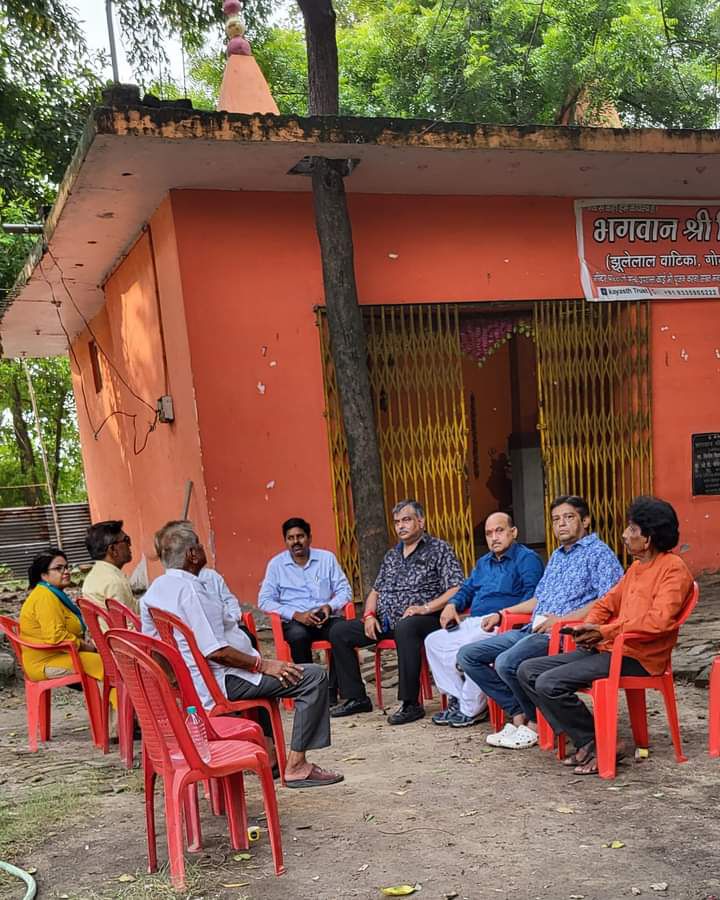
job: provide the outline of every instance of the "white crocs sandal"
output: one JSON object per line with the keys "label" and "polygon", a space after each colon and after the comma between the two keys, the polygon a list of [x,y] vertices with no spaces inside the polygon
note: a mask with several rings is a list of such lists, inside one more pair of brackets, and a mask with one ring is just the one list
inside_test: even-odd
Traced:
{"label": "white crocs sandal", "polygon": [[506,746],[503,742],[507,740],[510,740],[517,730],[516,726],[509,722],[507,722],[501,731],[486,736],[486,743],[491,746],[497,747]]}
{"label": "white crocs sandal", "polygon": [[514,733],[503,737],[502,733],[498,735],[499,741],[496,746],[514,750],[530,748],[538,743],[538,737],[537,733],[525,725],[521,725],[515,729]]}

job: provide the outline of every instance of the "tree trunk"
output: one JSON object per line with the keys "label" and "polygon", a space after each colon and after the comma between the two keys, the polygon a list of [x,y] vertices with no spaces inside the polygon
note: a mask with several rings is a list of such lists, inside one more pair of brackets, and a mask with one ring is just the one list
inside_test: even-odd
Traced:
{"label": "tree trunk", "polygon": [[310,115],[337,115],[339,107],[338,62],[336,35],[336,17],[331,0],[298,0],[298,4],[302,12],[305,24],[305,31],[308,62],[308,109]]}
{"label": "tree trunk", "polygon": [[[20,388],[18,373],[14,370],[10,382],[10,397],[13,425],[21,471],[27,482],[37,482],[37,477],[35,466],[35,456],[27,425],[23,416],[23,398]],[[25,505],[30,506],[40,505],[40,494],[37,486],[27,486],[22,488]]]}
{"label": "tree trunk", "polygon": [[320,243],[331,352],[335,368],[343,420],[348,446],[351,483],[359,549],[361,574],[365,592],[372,586],[387,548],[387,537],[381,469],[367,364],[366,342],[362,314],[358,304],[354,268],[352,232],[347,207],[343,179],[346,161],[315,157],[312,162],[312,179],[317,231]]}
{"label": "tree trunk", "polygon": [[67,392],[63,392],[59,398],[56,415],[54,434],[54,443],[53,462],[52,481],[53,492],[56,497],[57,495],[60,471],[62,442],[63,423],[65,412],[65,404],[67,397]]}

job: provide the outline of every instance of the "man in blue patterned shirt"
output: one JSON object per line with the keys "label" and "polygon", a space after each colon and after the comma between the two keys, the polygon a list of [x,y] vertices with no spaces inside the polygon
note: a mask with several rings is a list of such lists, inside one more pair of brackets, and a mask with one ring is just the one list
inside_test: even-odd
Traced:
{"label": "man in blue patterned shirt", "polygon": [[[531,599],[506,608],[504,612],[533,614],[532,621],[523,628],[509,631],[464,647],[458,652],[458,665],[486,694],[497,702],[511,718],[501,731],[487,736],[488,745],[510,749],[524,749],[537,743],[536,709],[517,678],[517,669],[524,660],[547,655],[550,632],[554,623],[565,618],[583,619],[595,601],[603,596],[623,576],[623,570],[614,552],[594,534],[589,531],[591,522],[588,504],[578,496],[560,496],[551,503],[551,517],[553,532],[560,546],[552,555]],[[486,617],[483,623],[484,630],[493,630],[502,621],[502,611]]]}
{"label": "man in blue patterned shirt", "polygon": [[399,708],[388,717],[388,724],[401,725],[416,721],[426,714],[419,697],[423,641],[432,632],[440,628],[440,612],[465,579],[462,567],[450,544],[425,532],[425,517],[422,505],[414,500],[402,500],[393,509],[393,520],[399,543],[386,553],[375,582],[367,597],[362,619],[338,622],[331,635],[333,658],[343,703],[333,708],[330,715],[336,718],[372,711],[372,706],[361,677],[356,648],[365,647],[385,639],[394,639],[397,647],[399,676],[398,689]]}

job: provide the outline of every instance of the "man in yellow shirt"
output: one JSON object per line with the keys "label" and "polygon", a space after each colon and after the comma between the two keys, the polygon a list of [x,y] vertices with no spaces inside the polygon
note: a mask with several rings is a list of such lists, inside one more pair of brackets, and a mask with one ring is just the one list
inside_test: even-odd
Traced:
{"label": "man in yellow shirt", "polygon": [[91,525],[86,535],[86,545],[91,557],[95,560],[95,564],[84,580],[82,594],[105,608],[107,598],[113,598],[125,604],[135,612],[139,612],[138,604],[133,595],[129,580],[121,570],[132,558],[131,539],[123,530],[123,522],[119,520],[110,520]]}

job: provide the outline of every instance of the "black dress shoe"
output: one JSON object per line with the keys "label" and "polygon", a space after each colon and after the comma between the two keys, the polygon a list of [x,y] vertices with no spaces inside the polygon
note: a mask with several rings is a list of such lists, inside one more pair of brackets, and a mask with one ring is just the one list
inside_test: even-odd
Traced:
{"label": "black dress shoe", "polygon": [[350,699],[330,710],[330,716],[334,718],[344,717],[360,713],[371,712],[373,707],[370,697],[366,697],[357,699]]}
{"label": "black dress shoe", "polygon": [[387,718],[390,725],[401,725],[416,721],[424,717],[425,713],[424,707],[420,704],[403,701],[400,707]]}

